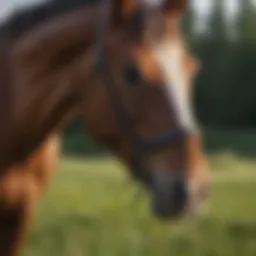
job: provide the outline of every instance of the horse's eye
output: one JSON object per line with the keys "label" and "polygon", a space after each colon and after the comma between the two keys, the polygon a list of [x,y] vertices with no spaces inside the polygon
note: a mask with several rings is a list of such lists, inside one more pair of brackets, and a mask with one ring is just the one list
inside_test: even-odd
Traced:
{"label": "horse's eye", "polygon": [[135,84],[139,82],[141,78],[141,75],[139,69],[134,66],[132,66],[128,68],[124,71],[124,75],[127,82],[131,84]]}

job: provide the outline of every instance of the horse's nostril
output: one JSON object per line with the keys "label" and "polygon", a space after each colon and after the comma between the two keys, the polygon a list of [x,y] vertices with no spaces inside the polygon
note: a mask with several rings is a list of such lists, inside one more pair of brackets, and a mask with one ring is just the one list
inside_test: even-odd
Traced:
{"label": "horse's nostril", "polygon": [[185,183],[183,180],[176,180],[173,185],[170,189],[172,190],[173,198],[173,208],[175,212],[179,212],[183,210],[185,207],[187,199],[187,191]]}

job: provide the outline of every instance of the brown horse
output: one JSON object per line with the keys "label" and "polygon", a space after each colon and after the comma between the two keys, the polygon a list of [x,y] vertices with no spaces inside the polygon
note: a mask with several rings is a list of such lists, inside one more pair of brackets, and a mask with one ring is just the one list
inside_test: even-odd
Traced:
{"label": "brown horse", "polygon": [[0,255],[18,255],[22,239],[27,229],[28,220],[33,213],[38,196],[46,185],[53,170],[57,149],[57,139],[50,136],[62,129],[69,122],[79,115],[84,117],[87,128],[95,139],[111,148],[129,169],[132,175],[149,189],[152,195],[154,213],[162,217],[175,217],[182,216],[186,213],[196,213],[205,200],[208,184],[208,175],[206,161],[201,148],[201,139],[192,110],[191,100],[192,82],[197,70],[197,62],[186,47],[179,28],[179,22],[187,4],[185,0],[152,1],[148,0],[104,0],[86,4],[84,0],[54,0],[16,14],[3,25],[0,32],[1,93],[0,98],[1,109],[0,116],[2,123],[0,137],[1,141],[0,152],[1,194]]}

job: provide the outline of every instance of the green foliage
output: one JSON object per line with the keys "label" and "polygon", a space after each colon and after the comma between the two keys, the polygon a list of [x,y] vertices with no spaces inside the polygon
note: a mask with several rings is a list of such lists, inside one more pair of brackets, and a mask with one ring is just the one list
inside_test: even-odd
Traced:
{"label": "green foliage", "polygon": [[246,156],[248,157],[255,156],[256,152],[256,135],[255,130],[234,130],[226,129],[228,130],[220,129],[222,130],[212,129],[206,129],[204,138],[205,146],[206,151],[211,152],[231,152]]}
{"label": "green foliage", "polygon": [[195,39],[197,39],[193,36],[195,36],[195,29],[196,23],[195,25],[196,19],[196,15],[195,11],[191,6],[184,15],[182,22],[182,26],[186,40],[187,40],[193,44]]}
{"label": "green foliage", "polygon": [[108,151],[104,146],[97,143],[91,137],[86,131],[85,127],[81,121],[82,120],[78,119],[69,126],[67,128],[64,134],[63,147],[62,146],[64,155],[75,155],[79,156],[86,155],[97,155],[106,154],[109,152]]}
{"label": "green foliage", "polygon": [[256,64],[256,32],[255,28],[256,16],[255,8],[249,0],[245,1],[241,1],[241,6],[239,14],[234,23],[238,24],[235,28],[235,36],[232,35],[226,20],[223,9],[224,3],[222,0],[214,1],[214,7],[209,19],[209,24],[205,33],[199,35],[197,50],[199,57],[202,61],[203,67],[197,81],[196,101],[197,111],[200,119],[204,125],[223,127],[255,127],[256,123],[256,86],[256,74],[255,70]]}
{"label": "green foliage", "polygon": [[239,1],[240,5],[240,10],[237,23],[237,28],[238,40],[239,38],[241,44],[255,44],[256,42],[256,29],[255,31],[256,14],[255,5],[253,4],[251,0],[241,0]]}

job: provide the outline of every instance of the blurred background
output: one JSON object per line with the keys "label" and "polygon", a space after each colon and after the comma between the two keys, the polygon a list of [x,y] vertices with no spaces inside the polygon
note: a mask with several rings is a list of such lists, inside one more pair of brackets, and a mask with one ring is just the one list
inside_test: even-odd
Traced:
{"label": "blurred background", "polygon": [[[209,156],[212,169],[213,191],[207,215],[201,220],[187,220],[181,223],[162,223],[152,217],[147,204],[148,197],[141,192],[137,196],[139,187],[127,178],[125,170],[102,145],[98,145],[85,133],[81,123],[78,119],[65,130],[63,142],[63,158],[58,172],[41,204],[35,227],[30,239],[25,255],[37,256],[64,255],[113,256],[117,255],[156,256],[174,255],[181,256],[251,256],[256,255],[256,172],[255,168],[256,138],[256,0],[193,0],[183,22],[183,27],[191,48],[202,63],[202,69],[195,83],[194,98],[198,117],[205,133],[205,148]],[[26,4],[25,0],[1,1],[1,14],[4,18],[14,6]]]}

